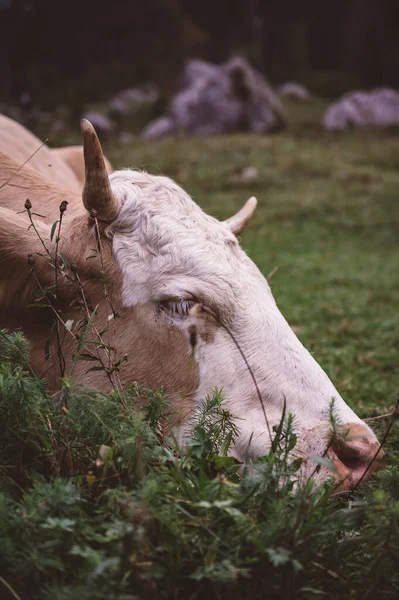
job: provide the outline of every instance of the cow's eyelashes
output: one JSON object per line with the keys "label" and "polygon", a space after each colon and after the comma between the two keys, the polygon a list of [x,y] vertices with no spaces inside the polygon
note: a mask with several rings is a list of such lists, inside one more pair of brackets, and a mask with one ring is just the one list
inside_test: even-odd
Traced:
{"label": "cow's eyelashes", "polygon": [[163,301],[160,306],[162,310],[166,312],[169,316],[180,317],[184,317],[188,316],[189,311],[194,305],[196,301],[189,299],[185,299],[181,300],[171,300]]}

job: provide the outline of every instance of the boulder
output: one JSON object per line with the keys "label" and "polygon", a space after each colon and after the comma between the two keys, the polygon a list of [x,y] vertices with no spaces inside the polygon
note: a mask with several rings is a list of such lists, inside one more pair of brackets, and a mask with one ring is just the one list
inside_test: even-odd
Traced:
{"label": "boulder", "polygon": [[287,82],[278,87],[278,93],[282,96],[284,96],[294,100],[301,101],[301,102],[309,100],[310,96],[310,93],[306,87],[298,83],[294,82]]}
{"label": "boulder", "polygon": [[178,131],[175,123],[172,118],[166,116],[155,119],[148,124],[143,131],[141,135],[144,139],[150,140],[151,139],[155,139],[175,134]]}
{"label": "boulder", "polygon": [[322,121],[323,127],[327,130],[343,130],[352,127],[383,126],[399,125],[399,92],[388,88],[382,88],[369,91],[359,91],[347,93],[339,100],[328,108],[323,117]]}
{"label": "boulder", "polygon": [[125,116],[136,110],[138,105],[145,104],[154,104],[159,98],[159,93],[153,84],[147,84],[140,88],[131,88],[120,91],[110,100],[109,109],[110,114],[116,116],[120,115]]}
{"label": "boulder", "polygon": [[285,124],[284,110],[278,96],[260,73],[253,69],[245,59],[237,57],[221,65],[216,65],[196,60],[187,62],[182,79],[182,88],[173,99],[166,115],[149,123],[142,132],[143,139],[151,139],[181,132],[196,135],[209,135],[237,131],[249,131],[266,132],[283,128]]}

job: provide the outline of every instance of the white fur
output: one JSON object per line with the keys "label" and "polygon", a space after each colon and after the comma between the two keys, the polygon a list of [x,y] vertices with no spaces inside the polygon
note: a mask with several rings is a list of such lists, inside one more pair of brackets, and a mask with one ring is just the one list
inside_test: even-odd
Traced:
{"label": "white fur", "polygon": [[[216,312],[226,328],[218,327],[212,344],[198,337],[196,356],[200,372],[200,384],[195,396],[198,403],[213,387],[222,388],[230,409],[239,419],[241,434],[234,451],[239,459],[263,454],[270,448],[270,441],[258,396],[253,381],[240,353],[226,329],[233,334],[246,357],[255,377],[264,402],[270,427],[279,422],[285,397],[288,412],[295,414],[298,431],[320,430],[320,447],[323,447],[331,399],[335,397],[335,411],[341,423],[362,423],[343,400],[325,373],[299,341],[277,307],[268,284],[255,265],[243,251],[226,225],[205,214],[178,185],[169,179],[134,171],[119,171],[110,176],[112,188],[123,205],[119,217],[108,229],[108,234],[113,237],[113,249],[123,275],[123,303],[127,306],[179,298],[183,300],[194,298],[210,310]],[[175,325],[186,331],[189,319],[175,319]]]}

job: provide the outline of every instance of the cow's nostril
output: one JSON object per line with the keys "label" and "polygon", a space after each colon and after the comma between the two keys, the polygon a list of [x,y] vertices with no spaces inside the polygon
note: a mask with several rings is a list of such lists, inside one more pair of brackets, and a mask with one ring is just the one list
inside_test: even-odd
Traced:
{"label": "cow's nostril", "polygon": [[342,464],[347,468],[351,470],[356,470],[360,468],[365,465],[367,466],[369,464],[369,460],[358,458],[344,458],[338,455],[338,457]]}
{"label": "cow's nostril", "polygon": [[346,456],[341,456],[339,452],[338,453],[334,452],[332,457],[332,461],[336,470],[336,477],[338,481],[342,481],[345,489],[351,488],[358,481],[365,476],[369,469],[370,459],[363,457],[354,457],[350,458]]}
{"label": "cow's nostril", "polygon": [[354,486],[358,482],[382,467],[381,459],[385,456],[378,441],[372,433],[364,426],[356,424],[346,427],[345,434],[332,445],[333,461],[336,468],[336,473],[337,479],[343,482],[340,489],[348,489]]}

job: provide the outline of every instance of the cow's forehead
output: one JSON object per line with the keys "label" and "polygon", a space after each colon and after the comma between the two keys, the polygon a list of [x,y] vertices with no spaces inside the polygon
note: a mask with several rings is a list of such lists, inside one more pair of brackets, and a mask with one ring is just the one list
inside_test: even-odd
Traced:
{"label": "cow's forehead", "polygon": [[110,179],[113,192],[118,196],[122,205],[121,213],[113,226],[114,231],[131,232],[141,237],[143,243],[150,242],[160,247],[173,241],[175,246],[179,246],[179,235],[183,236],[186,246],[190,239],[193,245],[206,243],[219,246],[227,257],[231,256],[231,248],[238,247],[237,240],[225,224],[206,214],[202,210],[181,187],[169,178],[162,176],[154,176],[144,172],[129,170],[114,172]]}
{"label": "cow's forehead", "polygon": [[124,282],[125,297],[135,298],[135,302],[142,301],[154,294],[154,288],[166,290],[173,296],[175,289],[177,294],[182,290],[204,293],[208,298],[217,292],[224,302],[233,302],[241,288],[248,289],[248,278],[263,278],[241,248],[233,234],[225,224],[204,213],[183,189],[170,179],[141,172],[128,170],[114,173],[110,178],[112,189],[122,203],[122,209],[117,219],[108,229],[114,240],[113,245],[118,264],[125,275]]}

